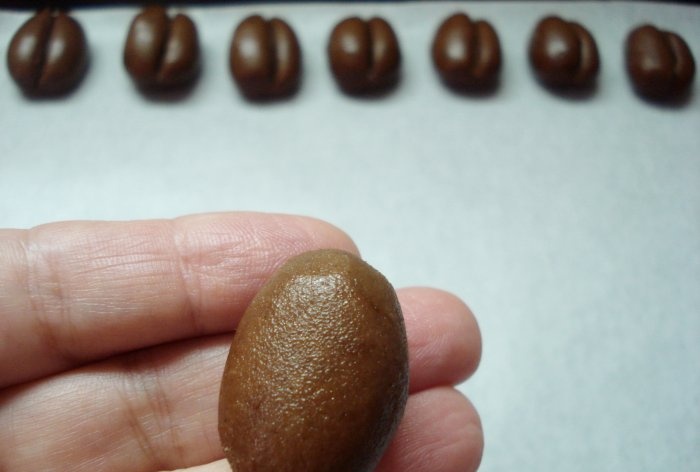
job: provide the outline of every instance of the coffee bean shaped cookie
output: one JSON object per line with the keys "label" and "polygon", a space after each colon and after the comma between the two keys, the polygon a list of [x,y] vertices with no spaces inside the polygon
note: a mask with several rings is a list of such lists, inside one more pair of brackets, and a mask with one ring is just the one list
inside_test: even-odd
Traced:
{"label": "coffee bean shaped cookie", "polygon": [[635,89],[640,95],[650,98],[662,99],[669,98],[685,93],[692,82],[695,74],[695,64],[693,56],[687,44],[680,35],[669,31],[663,31],[651,25],[643,25],[630,32],[626,41],[626,60],[628,74]]}
{"label": "coffee bean shaped cookie", "polygon": [[593,37],[588,30],[578,23],[565,20],[555,16],[549,16],[540,21],[536,27],[529,44],[529,58],[534,71],[541,82],[548,86],[559,88],[567,88],[584,87],[592,85],[599,70],[600,64],[597,46]]}
{"label": "coffee bean shaped cookie", "polygon": [[279,98],[291,95],[298,89],[301,72],[301,50],[296,36],[292,28],[283,20],[276,18],[267,20],[257,14],[243,20],[236,28],[231,44],[229,62],[231,73],[242,94],[250,99],[262,99]]}
{"label": "coffee bean shaped cookie", "polygon": [[327,49],[331,70],[338,85],[345,92],[351,94],[360,94],[384,92],[395,86],[398,81],[401,58],[398,40],[391,26],[386,20],[376,17],[366,20],[355,17],[351,17],[342,21],[335,26],[331,33]]}
{"label": "coffee bean shaped cookie", "polygon": [[184,14],[177,14],[171,19],[163,7],[153,6],[146,8],[133,19],[128,32],[124,52],[124,64],[130,76],[139,87],[145,89],[169,89],[190,85],[198,76],[200,69],[200,50],[197,30],[192,20]]}
{"label": "coffee bean shaped cookie", "polygon": [[11,76],[24,93],[31,96],[44,96],[65,94],[76,87],[85,74],[88,62],[88,51],[86,38],[83,29],[77,21],[65,13],[44,9],[39,12],[20,27],[10,42],[7,54],[7,65]]}
{"label": "coffee bean shaped cookie", "polygon": [[432,46],[432,57],[434,65],[443,81],[452,88],[465,91],[484,88],[493,85],[497,78],[501,67],[501,50],[498,35],[490,23],[481,20],[473,21],[465,13],[457,13],[446,19],[440,26],[436,32]]}

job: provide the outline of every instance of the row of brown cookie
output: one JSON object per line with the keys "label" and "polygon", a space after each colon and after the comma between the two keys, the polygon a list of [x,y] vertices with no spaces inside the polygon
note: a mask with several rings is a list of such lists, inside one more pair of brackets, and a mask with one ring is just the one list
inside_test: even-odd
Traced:
{"label": "row of brown cookie", "polygon": [[[8,49],[7,62],[10,74],[25,94],[32,96],[50,96],[63,94],[75,88],[85,74],[88,61],[87,41],[82,28],[75,19],[62,12],[44,9],[28,20],[15,34]],[[187,87],[195,81],[201,69],[201,56],[197,30],[192,20],[183,13],[170,17],[163,7],[147,7],[134,18],[129,29],[124,50],[124,66],[140,89],[148,91]],[[230,48],[229,63],[231,72],[241,92],[250,99],[273,99],[292,95],[299,87],[301,71],[301,50],[295,33],[287,23],[277,18],[268,19],[255,15],[243,20],[235,30]],[[332,29],[327,49],[331,71],[340,88],[348,94],[374,94],[390,90],[399,80],[401,53],[396,35],[387,20],[375,17],[367,20],[352,16],[340,22]],[[479,92],[496,86],[502,63],[502,54],[498,36],[491,23],[481,20],[475,21],[462,12],[445,19],[435,34],[432,45],[432,61],[445,84],[458,91]],[[595,81],[601,64],[595,39],[582,24],[550,15],[537,24],[529,43],[529,60],[536,75],[545,86],[557,89],[589,88]],[[686,93],[693,81],[695,70],[693,55],[685,41],[677,34],[644,24],[630,32],[626,42],[626,58],[627,70],[635,90],[645,97],[664,100]]]}

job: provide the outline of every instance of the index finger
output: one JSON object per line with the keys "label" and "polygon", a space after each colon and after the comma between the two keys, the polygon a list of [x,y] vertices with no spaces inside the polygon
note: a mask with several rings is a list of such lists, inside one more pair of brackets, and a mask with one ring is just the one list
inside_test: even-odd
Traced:
{"label": "index finger", "polygon": [[252,213],[221,213],[189,216],[171,220],[124,222],[69,222],[46,225],[27,230],[4,230],[0,233],[0,317],[0,387],[23,382],[116,354],[184,338],[202,336],[234,329],[245,308],[259,288],[275,269],[292,255],[317,248],[337,248],[357,253],[357,249],[347,235],[327,223],[306,217]]}

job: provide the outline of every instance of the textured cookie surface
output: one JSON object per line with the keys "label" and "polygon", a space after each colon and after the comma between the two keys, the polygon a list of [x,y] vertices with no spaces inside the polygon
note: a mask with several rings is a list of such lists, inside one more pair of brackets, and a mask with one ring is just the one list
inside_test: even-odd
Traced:
{"label": "textured cookie surface", "polygon": [[404,323],[394,289],[382,275],[356,256],[338,250],[323,250],[306,253],[291,259],[263,287],[248,308],[234,337],[222,380],[219,410],[219,431],[225,454],[235,472],[265,471],[292,472],[350,472],[371,471],[375,467],[400,421],[407,397],[408,381],[408,359]]}

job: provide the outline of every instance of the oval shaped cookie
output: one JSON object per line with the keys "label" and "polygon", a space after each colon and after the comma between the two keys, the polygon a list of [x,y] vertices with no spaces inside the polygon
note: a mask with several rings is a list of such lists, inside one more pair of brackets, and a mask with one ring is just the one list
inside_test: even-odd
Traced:
{"label": "oval shaped cookie", "polygon": [[381,274],[356,256],[337,250],[321,250],[303,254],[289,260],[262,288],[246,310],[233,340],[222,380],[219,409],[219,432],[225,454],[235,472],[269,471],[288,472],[369,472],[375,467],[394,433],[403,413],[408,392],[408,355],[403,317],[393,288]]}

